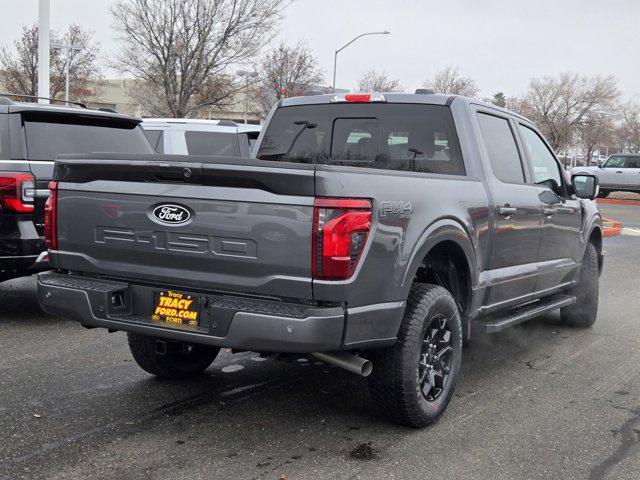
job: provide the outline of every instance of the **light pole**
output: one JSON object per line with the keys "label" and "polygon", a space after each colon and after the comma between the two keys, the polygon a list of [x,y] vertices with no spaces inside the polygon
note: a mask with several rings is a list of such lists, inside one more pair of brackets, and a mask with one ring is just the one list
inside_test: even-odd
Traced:
{"label": "light pole", "polygon": [[335,93],[336,78],[337,58],[339,52],[340,52],[360,38],[369,35],[387,35],[391,33],[387,30],[380,32],[369,32],[361,34],[357,36],[337,50],[335,51],[334,56],[333,82],[332,87],[332,92]]}
{"label": "light pole", "polygon": [[244,124],[248,124],[248,102],[249,94],[250,78],[255,78],[257,75],[257,73],[243,70],[237,72],[239,76],[244,77],[245,79],[245,87],[244,110]]}
{"label": "light pole", "polygon": [[38,36],[38,96],[43,98],[38,99],[38,102],[48,104],[50,93],[49,87],[50,77],[50,54],[49,50],[50,36],[50,0],[39,0],[39,13]]}
{"label": "light pole", "polygon": [[69,73],[71,60],[71,56],[73,51],[78,51],[82,50],[82,45],[64,44],[55,44],[51,47],[60,50],[64,50],[66,58],[65,59],[65,102],[69,102]]}

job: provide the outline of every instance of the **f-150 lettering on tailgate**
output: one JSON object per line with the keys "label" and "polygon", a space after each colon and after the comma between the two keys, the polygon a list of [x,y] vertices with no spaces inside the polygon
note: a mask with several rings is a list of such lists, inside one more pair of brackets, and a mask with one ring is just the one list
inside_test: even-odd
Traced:
{"label": "f-150 lettering on tailgate", "polygon": [[95,243],[100,244],[117,246],[121,248],[129,245],[135,249],[145,249],[149,250],[199,254],[212,254],[222,256],[231,256],[257,259],[257,245],[255,241],[248,239],[218,237],[213,235],[194,234],[182,232],[144,231],[137,231],[133,229],[103,226],[96,226],[95,231]]}

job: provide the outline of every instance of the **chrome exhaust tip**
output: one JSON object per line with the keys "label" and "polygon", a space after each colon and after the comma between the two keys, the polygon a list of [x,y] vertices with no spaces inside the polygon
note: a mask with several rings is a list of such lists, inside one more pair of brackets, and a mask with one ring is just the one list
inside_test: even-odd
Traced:
{"label": "chrome exhaust tip", "polygon": [[373,366],[372,362],[368,360],[351,353],[345,352],[318,352],[310,354],[314,357],[326,363],[339,367],[348,371],[367,378],[372,372]]}

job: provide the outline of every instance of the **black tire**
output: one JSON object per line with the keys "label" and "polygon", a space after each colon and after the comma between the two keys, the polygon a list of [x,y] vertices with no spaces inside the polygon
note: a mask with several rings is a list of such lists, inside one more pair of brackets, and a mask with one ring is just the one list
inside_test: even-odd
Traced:
{"label": "black tire", "polygon": [[598,198],[606,198],[610,195],[611,191],[601,189],[598,194]]}
{"label": "black tire", "polygon": [[[425,427],[438,419],[445,409],[452,397],[462,357],[462,326],[460,314],[456,303],[450,293],[442,287],[428,284],[414,284],[409,295],[405,312],[396,343],[393,347],[372,353],[373,372],[369,379],[370,396],[379,413],[394,422],[411,427]],[[438,389],[421,382],[419,376],[423,375],[425,368],[432,362],[435,369],[437,355],[431,356],[423,351],[423,346],[427,348],[445,344],[439,340],[429,341],[434,330],[431,326],[442,324],[442,318],[449,333],[450,356],[448,360],[448,376],[440,375],[443,382],[439,392],[429,400],[426,391],[436,393]],[[426,383],[430,383],[429,379],[437,377],[427,374]],[[432,351],[437,353],[437,347]]]}
{"label": "black tire", "polygon": [[[214,361],[220,349],[203,345],[165,340],[143,335],[128,333],[128,343],[134,359],[141,368],[152,375],[164,378],[184,378],[193,376],[201,373]],[[158,348],[157,343],[159,339],[164,343],[163,348]],[[159,352],[165,348],[164,354]]]}
{"label": "black tire", "polygon": [[577,301],[575,304],[561,309],[561,319],[564,324],[576,327],[586,328],[591,326],[596,322],[598,307],[599,283],[599,271],[597,250],[593,244],[588,243],[583,259],[580,274],[579,283],[567,293],[576,297]]}

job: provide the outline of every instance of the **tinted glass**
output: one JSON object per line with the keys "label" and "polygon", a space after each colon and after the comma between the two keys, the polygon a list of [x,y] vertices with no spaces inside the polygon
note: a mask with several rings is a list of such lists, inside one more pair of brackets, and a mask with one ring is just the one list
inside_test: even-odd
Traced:
{"label": "tinted glass", "polygon": [[330,104],[284,107],[277,110],[270,122],[257,155],[259,159],[268,160],[340,165],[432,173],[465,175],[465,170],[458,140],[450,109],[444,106],[401,104],[364,104]]}
{"label": "tinted glass", "polygon": [[194,131],[185,131],[185,139],[187,146],[188,154],[193,155],[222,156],[236,157],[240,157],[240,152],[238,135],[233,133]]}
{"label": "tinted glass", "polygon": [[508,121],[502,118],[487,114],[479,113],[478,118],[483,138],[490,160],[492,170],[495,176],[502,181],[508,183],[524,183],[525,179],[522,164],[513,133]]}
{"label": "tinted glass", "polygon": [[547,186],[557,193],[561,193],[562,181],[559,166],[552,154],[538,134],[533,130],[521,124],[520,130],[524,139],[524,143],[532,162],[534,171],[534,179],[535,183]]}
{"label": "tinted glass", "polygon": [[148,140],[152,148],[158,153],[164,153],[164,132],[161,130],[150,130],[144,129],[144,133]]}
{"label": "tinted glass", "polygon": [[632,157],[628,157],[628,161],[627,166],[629,168],[640,168],[640,157],[636,156]]}
{"label": "tinted glass", "polygon": [[25,129],[28,158],[32,160],[54,160],[59,154],[102,153],[110,152],[115,153],[154,153],[141,128],[134,122],[76,115],[39,114],[23,114],[23,120]]}
{"label": "tinted glass", "polygon": [[10,145],[9,136],[9,115],[5,114],[0,114],[0,159],[10,159],[9,150],[9,143]]}
{"label": "tinted glass", "polygon": [[622,156],[611,156],[606,162],[603,167],[604,168],[623,168],[625,165],[626,157]]}

